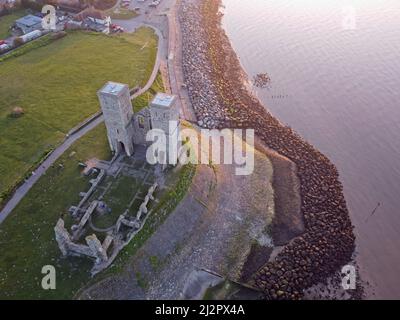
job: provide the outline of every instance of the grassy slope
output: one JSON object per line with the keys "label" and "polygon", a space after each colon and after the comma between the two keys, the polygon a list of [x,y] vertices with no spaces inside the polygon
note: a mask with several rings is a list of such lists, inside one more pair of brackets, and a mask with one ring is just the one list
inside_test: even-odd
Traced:
{"label": "grassy slope", "polygon": [[[39,159],[46,150],[59,144],[70,129],[90,115],[100,109],[95,92],[108,80],[127,83],[131,86],[144,85],[151,73],[156,55],[157,38],[151,29],[141,29],[133,35],[128,34],[115,37],[109,37],[99,34],[73,33],[44,47],[33,50],[22,56],[10,59],[0,64],[0,145],[0,194],[11,187],[22,178],[31,165]],[[10,118],[9,113],[13,106],[21,106],[25,111],[25,115],[17,119]],[[141,49],[149,41],[149,45]]]}
{"label": "grassy slope", "polygon": [[155,80],[150,89],[132,101],[134,112],[137,112],[144,108],[148,106],[158,91],[159,92],[164,92],[165,90],[163,83],[162,77],[160,72],[159,72]]}
{"label": "grassy slope", "polygon": [[[113,267],[101,273],[93,279],[90,278],[91,260],[82,258],[62,258],[54,237],[54,226],[60,214],[67,214],[68,207],[79,202],[79,192],[89,189],[89,178],[81,175],[78,163],[92,157],[107,159],[111,157],[105,131],[103,124],[87,134],[72,146],[36,184],[8,218],[0,226],[0,299],[71,299],[79,289],[111,275],[117,274],[124,271],[130,257],[136,252],[173,210],[185,195],[190,185],[196,169],[195,165],[187,165],[177,172],[171,189],[162,195],[143,229],[127,247],[122,251],[113,264]],[[57,273],[57,290],[44,291],[41,287],[41,267],[51,264],[55,266]]]}
{"label": "grassy slope", "polygon": [[[175,187],[160,198],[154,212],[140,233],[119,255],[111,268],[91,279],[89,273],[93,263],[88,259],[74,258],[63,259],[54,238],[54,226],[59,216],[66,212],[71,204],[76,204],[80,200],[79,193],[89,187],[88,178],[82,177],[78,163],[90,158],[108,159],[111,157],[105,131],[105,126],[101,125],[90,132],[75,143],[47,172],[30,191],[13,212],[0,226],[0,299],[71,299],[79,289],[113,274],[117,274],[123,271],[130,258],[151,235],[184,196],[191,183],[196,167],[189,164],[179,171],[174,183]],[[57,272],[57,290],[44,291],[41,287],[41,268],[46,264],[55,265]],[[147,94],[142,95],[151,96],[157,91],[163,91],[163,86],[160,74]]]}
{"label": "grassy slope", "polygon": [[[77,289],[87,282],[91,265],[90,260],[73,258],[63,260],[54,237],[54,225],[61,213],[65,213],[69,206],[79,202],[79,192],[89,189],[89,179],[81,176],[78,162],[93,157],[107,159],[111,157],[105,131],[105,126],[101,125],[90,132],[73,145],[47,172],[30,191],[13,212],[0,226],[0,299],[15,298],[70,298]],[[57,268],[57,290],[43,291],[40,285],[42,276],[41,267],[48,264],[53,265]],[[63,164],[63,169],[58,165]],[[72,155],[73,150],[76,154]]]}

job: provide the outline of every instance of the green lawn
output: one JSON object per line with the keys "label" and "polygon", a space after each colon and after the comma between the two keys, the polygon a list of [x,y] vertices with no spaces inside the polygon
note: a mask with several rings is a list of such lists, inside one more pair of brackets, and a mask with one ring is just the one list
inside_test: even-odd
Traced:
{"label": "green lawn", "polygon": [[[91,131],[72,146],[39,180],[8,218],[0,226],[0,299],[19,298],[23,299],[36,298],[70,298],[77,289],[88,281],[90,269],[92,265],[91,260],[75,258],[63,259],[54,237],[54,226],[60,215],[67,212],[70,205],[78,203],[80,198],[78,193],[89,188],[89,177],[85,177],[80,174],[79,162],[94,157],[102,159],[109,159],[111,155],[105,132],[105,126],[101,125]],[[40,282],[42,277],[41,268],[48,264],[56,266],[57,272],[57,290],[46,291],[41,289]],[[63,164],[63,169],[58,165]]]}
{"label": "green lawn", "polygon": [[[0,226],[0,299],[70,299],[82,288],[106,277],[124,271],[132,256],[145,242],[173,210],[184,196],[190,185],[195,172],[196,167],[192,165],[187,165],[180,169],[169,172],[166,178],[170,181],[171,188],[160,195],[157,190],[158,204],[151,202],[149,208],[154,210],[141,231],[132,241],[118,256],[111,267],[99,274],[94,278],[90,278],[90,272],[93,262],[84,258],[62,258],[54,236],[54,226],[61,214],[65,215],[67,226],[70,219],[67,211],[70,206],[80,201],[79,192],[89,189],[89,177],[84,177],[78,164],[94,157],[107,160],[111,158],[110,152],[104,125],[100,125],[73,144],[65,153],[39,180],[11,214]],[[121,213],[130,199],[129,195],[144,181],[134,182],[128,177],[123,177],[110,188],[106,200],[113,208],[115,213]],[[57,290],[44,291],[41,287],[41,268],[48,264],[56,266],[57,275]],[[160,74],[150,90],[142,96],[149,97],[164,87]],[[145,197],[149,185],[143,185],[139,191]],[[100,221],[100,226],[109,226],[115,219],[111,221]],[[132,206],[133,215],[140,204],[141,200]],[[135,166],[142,167],[144,163],[135,163]],[[119,202],[113,201],[118,198]]]}
{"label": "green lawn", "polygon": [[165,90],[163,82],[161,73],[159,72],[155,80],[150,89],[132,101],[134,112],[137,112],[144,108],[148,106],[158,92],[165,92]]}
{"label": "green lawn", "polygon": [[[71,32],[65,37],[42,47],[30,51],[20,56],[11,58],[0,63],[0,151],[0,197],[22,179],[33,164],[40,160],[44,153],[59,144],[70,129],[100,109],[96,93],[108,80],[126,83],[132,87],[145,84],[151,73],[157,53],[157,37],[151,29],[143,28],[132,34],[124,34],[116,36],[108,36],[93,33]],[[11,109],[16,106],[22,107],[26,113],[18,119],[9,117]]]}
{"label": "green lawn", "polygon": [[167,174],[167,178],[171,185],[172,186],[168,192],[165,192],[160,196],[156,193],[155,197],[159,200],[157,204],[151,202],[149,207],[152,211],[147,220],[143,228],[136,236],[129,245],[124,248],[117,257],[112,266],[101,274],[100,275],[101,278],[108,276],[117,274],[122,272],[126,272],[126,267],[129,263],[131,259],[137,251],[150,237],[176,207],[185,196],[191,184],[197,168],[195,164],[187,164],[180,168],[176,168]]}
{"label": "green lawn", "polygon": [[[195,170],[195,166],[187,165],[180,169],[176,169],[170,172],[167,177],[172,184],[171,189],[160,196],[156,195],[159,200],[141,231],[119,255],[111,267],[94,278],[90,278],[90,270],[93,264],[91,260],[83,258],[63,258],[55,240],[53,228],[61,214],[69,216],[67,211],[70,206],[79,202],[79,192],[89,189],[89,177],[82,176],[78,163],[94,157],[101,159],[111,159],[110,153],[104,125],[100,125],[79,140],[42,176],[12,213],[0,226],[0,299],[72,299],[79,289],[106,277],[123,271],[130,258],[142,245],[173,210],[186,193],[191,183]],[[45,265],[54,265],[57,273],[57,290],[42,290],[41,285],[41,268]],[[124,178],[111,193],[117,193],[118,198],[127,189],[131,193],[132,186]]]}
{"label": "green lawn", "polygon": [[25,10],[19,10],[10,14],[3,16],[0,17],[0,40],[6,38],[10,35],[9,30],[10,26],[19,18],[25,15],[27,15],[26,14]]}
{"label": "green lawn", "polygon": [[118,219],[120,215],[124,213],[133,197],[135,194],[137,189],[140,182],[136,179],[132,177],[126,176],[119,176],[116,178],[108,176],[102,184],[103,185],[111,184],[111,187],[107,191],[104,196],[102,200],[106,203],[111,210],[111,213],[105,214],[98,216],[94,215],[93,220],[94,225],[99,228],[108,228],[114,225]]}

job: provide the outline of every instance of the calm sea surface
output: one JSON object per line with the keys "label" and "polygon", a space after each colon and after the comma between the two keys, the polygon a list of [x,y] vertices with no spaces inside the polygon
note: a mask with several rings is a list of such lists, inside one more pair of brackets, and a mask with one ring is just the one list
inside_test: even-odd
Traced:
{"label": "calm sea surface", "polygon": [[375,298],[400,298],[400,0],[224,0],[224,26],[241,61],[250,78],[258,73],[267,72],[272,80],[271,89],[257,89],[257,94],[271,112],[283,122],[289,125],[328,156],[339,169],[352,220],[356,228],[358,261],[362,269],[362,276],[374,286]]}

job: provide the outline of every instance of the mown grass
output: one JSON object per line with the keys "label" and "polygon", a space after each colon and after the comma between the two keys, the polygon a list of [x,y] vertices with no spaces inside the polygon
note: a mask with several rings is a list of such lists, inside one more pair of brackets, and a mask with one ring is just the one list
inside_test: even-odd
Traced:
{"label": "mown grass", "polygon": [[17,10],[13,12],[4,16],[0,16],[0,40],[8,38],[10,35],[10,26],[18,19],[26,14],[25,10]]}
{"label": "mown grass", "polygon": [[106,192],[102,201],[104,201],[111,210],[111,213],[101,215],[93,217],[93,223],[96,227],[101,228],[107,228],[113,226],[116,222],[121,214],[123,214],[128,208],[129,204],[136,192],[138,188],[139,182],[135,178],[127,176],[118,176],[117,178],[109,177],[105,180],[104,184],[108,184],[111,183],[111,187]]}
{"label": "mown grass", "polygon": [[146,223],[141,230],[135,237],[128,246],[123,249],[118,256],[111,267],[102,274],[101,278],[122,272],[123,272],[129,260],[137,251],[150,237],[176,207],[186,194],[191,184],[197,168],[195,164],[187,164],[179,168],[175,168],[177,171],[170,173],[168,178],[170,181],[174,180],[173,186],[168,192],[164,192],[158,202],[152,210],[147,219]]}
{"label": "mown grass", "polygon": [[[22,180],[32,165],[38,161],[46,150],[53,148],[61,142],[69,130],[99,109],[96,93],[108,80],[126,83],[131,87],[145,84],[151,74],[157,51],[157,37],[150,28],[142,28],[133,34],[123,34],[116,36],[109,36],[95,33],[71,32],[65,37],[49,44],[29,51],[20,56],[11,58],[0,63],[0,201],[7,196],[16,183]],[[24,108],[25,114],[19,118],[10,118],[10,112],[15,105]]]}
{"label": "mown grass", "polygon": [[[196,169],[195,165],[187,165],[171,173],[175,182],[170,190],[162,194],[143,228],[127,247],[123,249],[111,267],[94,278],[90,278],[90,270],[93,264],[91,260],[83,258],[63,258],[55,240],[53,227],[61,215],[69,215],[67,211],[70,206],[79,202],[79,192],[89,189],[89,178],[81,175],[81,169],[78,164],[90,158],[111,159],[104,124],[91,131],[77,142],[42,176],[12,213],[0,226],[0,299],[70,299],[83,287],[96,282],[112,274],[117,274],[125,269],[130,257],[136,252],[155,231],[158,227],[175,208],[185,195],[190,185]],[[42,290],[41,285],[42,274],[41,270],[44,265],[54,265],[57,273],[57,290]]]}
{"label": "mown grass", "polygon": [[163,83],[162,76],[160,72],[159,71],[155,80],[150,89],[132,101],[134,112],[138,112],[142,109],[148,106],[158,92],[165,92],[165,88]]}
{"label": "mown grass", "polygon": [[42,36],[34,41],[29,42],[14,50],[8,52],[0,57],[0,63],[1,63],[9,59],[11,59],[25,54],[33,50],[50,44],[51,42],[56,40],[55,37],[54,38],[52,34],[47,34],[43,36]]}
{"label": "mown grass", "polygon": [[[89,158],[110,159],[111,155],[109,149],[104,125],[100,125],[78,141],[42,176],[12,213],[0,226],[0,299],[56,299],[62,299],[71,298],[78,289],[88,281],[92,263],[89,259],[70,258],[66,259],[62,258],[54,236],[54,226],[61,214],[66,214],[70,205],[76,204],[80,201],[79,192],[89,189],[89,177],[82,176],[78,163]],[[44,265],[54,265],[57,271],[57,289],[46,291],[41,288],[41,270]]]}
{"label": "mown grass", "polygon": [[[168,178],[173,186],[169,191],[163,192],[142,230],[119,255],[111,267],[92,279],[89,272],[94,262],[84,258],[63,258],[55,240],[53,227],[61,215],[69,217],[67,211],[70,206],[79,202],[79,192],[89,189],[89,177],[83,177],[78,163],[93,157],[106,160],[111,158],[110,152],[104,125],[100,125],[73,144],[33,187],[12,213],[0,226],[0,299],[69,299],[74,297],[80,289],[96,282],[108,276],[124,271],[129,259],[145,242],[175,208],[185,195],[190,185],[196,169],[195,165],[187,165],[180,169],[169,173]],[[57,289],[46,291],[41,288],[42,270],[43,265],[55,265],[57,274]],[[115,185],[110,191],[110,203],[118,206],[119,202],[113,203],[113,195],[119,199],[122,193],[127,195],[133,192],[131,182],[124,178]],[[156,92],[164,89],[160,74],[147,94],[152,95]],[[115,207],[113,211],[117,212],[123,208]],[[145,195],[148,185],[142,187]],[[109,225],[111,221],[103,221],[105,226]],[[128,199],[120,202],[126,203]]]}

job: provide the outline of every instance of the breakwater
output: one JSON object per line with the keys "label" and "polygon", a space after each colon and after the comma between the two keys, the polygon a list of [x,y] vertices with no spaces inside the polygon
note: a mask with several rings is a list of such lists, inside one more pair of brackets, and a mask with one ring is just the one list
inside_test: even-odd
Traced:
{"label": "breakwater", "polygon": [[208,0],[201,1],[187,0],[181,2],[179,10],[179,19],[182,31],[183,69],[188,92],[200,126],[211,128],[253,128],[262,141],[269,147],[293,161],[297,166],[300,181],[301,207],[306,231],[287,245],[276,257],[257,272],[254,277],[254,284],[262,290],[268,299],[301,299],[304,290],[316,283],[323,282],[343,265],[350,261],[354,248],[355,239],[338,172],[329,159],[304,140],[290,128],[282,124],[265,109],[257,98],[250,93],[247,85],[247,78],[234,51],[221,25],[220,1]]}

